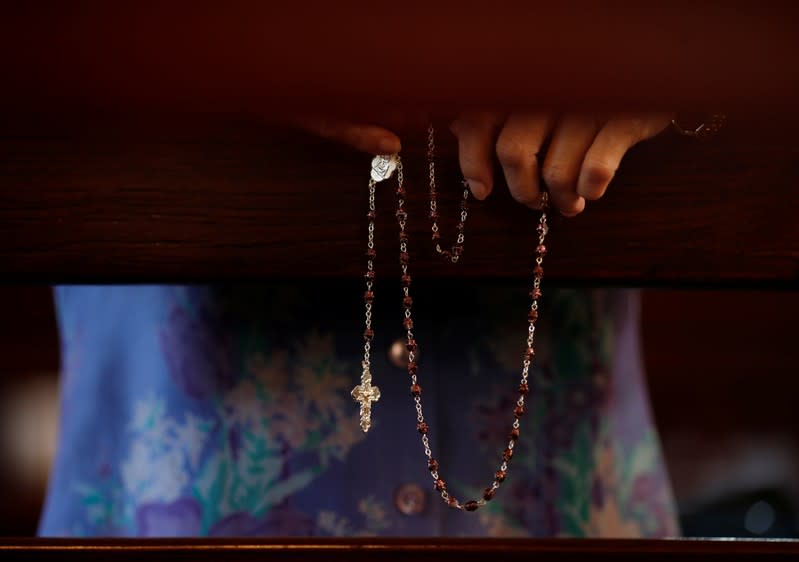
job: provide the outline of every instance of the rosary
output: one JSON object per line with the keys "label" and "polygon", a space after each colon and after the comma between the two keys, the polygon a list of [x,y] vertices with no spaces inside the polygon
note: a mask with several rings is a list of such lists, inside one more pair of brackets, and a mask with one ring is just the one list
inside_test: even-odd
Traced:
{"label": "rosary", "polygon": [[[513,419],[507,445],[501,456],[502,461],[490,486],[485,489],[481,499],[462,502],[449,493],[446,482],[441,478],[439,462],[433,456],[428,437],[430,428],[424,418],[421,398],[422,388],[418,382],[416,356],[418,347],[413,332],[411,281],[409,270],[408,235],[406,228],[408,216],[405,206],[406,195],[401,157],[397,154],[376,156],[372,162],[371,178],[369,182],[368,214],[367,269],[365,276],[366,288],[364,295],[365,309],[364,351],[360,384],[352,390],[352,398],[360,404],[360,426],[366,433],[371,425],[371,405],[380,399],[379,387],[372,385],[370,352],[374,334],[372,326],[372,309],[375,295],[373,288],[375,277],[374,261],[376,257],[374,238],[376,213],[375,196],[377,183],[387,180],[396,170],[398,185],[396,191],[396,217],[399,229],[402,300],[404,310],[403,327],[406,333],[406,346],[408,353],[407,369],[411,380],[410,393],[415,404],[417,425],[435,490],[450,507],[466,511],[475,511],[492,499],[506,476],[520,432],[520,420],[526,411],[525,397],[529,392],[528,376],[531,363],[535,353],[533,345],[541,291],[540,286],[543,273],[542,263],[546,250],[544,242],[548,229],[546,213],[547,193],[542,191],[540,218],[537,227],[538,243],[535,249],[535,265],[533,269],[533,285],[530,294],[532,302],[528,314],[527,346],[523,355],[521,381],[518,387],[518,397],[513,412]],[[465,222],[467,217],[469,189],[465,181],[455,244],[449,249],[441,248],[435,177],[435,155],[434,130],[431,124],[428,130],[429,201],[432,238],[437,253],[450,263],[457,263],[463,251]]]}

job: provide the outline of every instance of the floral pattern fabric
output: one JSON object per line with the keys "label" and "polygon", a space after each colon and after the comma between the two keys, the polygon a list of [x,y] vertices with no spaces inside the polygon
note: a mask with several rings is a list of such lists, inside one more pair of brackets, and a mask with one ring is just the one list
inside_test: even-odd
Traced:
{"label": "floral pattern fabric", "polygon": [[[374,381],[384,394],[373,410],[373,429],[366,435],[359,430],[357,406],[348,395],[360,375],[361,332],[358,294],[349,286],[322,286],[301,283],[222,287],[214,286],[59,287],[55,289],[62,344],[62,404],[59,448],[39,533],[48,536],[519,536],[628,537],[677,535],[673,503],[647,401],[638,340],[638,301],[636,291],[550,289],[542,299],[528,410],[507,479],[492,502],[473,514],[448,509],[435,495],[417,433],[407,374],[389,361],[386,353],[374,352]],[[449,487],[459,498],[479,497],[498,466],[510,426],[526,331],[526,290],[510,283],[480,283],[445,289],[436,285],[417,287],[416,335],[420,346],[420,379],[433,449]],[[387,349],[402,333],[391,287],[379,287],[374,350]],[[396,489],[411,482],[424,490],[424,507],[419,514],[405,515],[395,506]]]}

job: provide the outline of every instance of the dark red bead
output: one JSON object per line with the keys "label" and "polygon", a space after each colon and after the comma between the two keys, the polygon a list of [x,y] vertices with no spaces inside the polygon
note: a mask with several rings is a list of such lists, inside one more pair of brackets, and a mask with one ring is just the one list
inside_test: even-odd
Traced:
{"label": "dark red bead", "polygon": [[440,240],[441,236],[440,237],[440,232],[436,231],[433,231],[431,235],[431,239],[434,241]]}
{"label": "dark red bead", "polygon": [[376,211],[374,211],[370,210],[367,214],[367,217],[370,219],[374,220],[376,217]]}
{"label": "dark red bead", "polygon": [[521,417],[525,414],[526,410],[525,406],[523,405],[517,405],[514,409],[514,415],[517,419]]}
{"label": "dark red bead", "polygon": [[365,278],[368,280],[374,280],[375,276],[375,274],[374,270],[368,270],[365,275]]}
{"label": "dark red bead", "polygon": [[528,314],[528,320],[531,322],[535,322],[538,318],[538,311],[535,309],[531,309]]}
{"label": "dark red bead", "polygon": [[366,256],[370,259],[374,259],[376,256],[376,250],[373,248],[368,248],[366,252]]}
{"label": "dark red bead", "polygon": [[406,192],[404,188],[398,188],[396,191],[396,195],[401,198],[405,198],[406,194]]}
{"label": "dark red bead", "polygon": [[409,308],[411,307],[413,302],[412,297],[406,295],[403,299],[403,307],[405,308]]}
{"label": "dark red bead", "polygon": [[429,195],[430,202],[431,201],[437,201],[437,192],[434,190],[430,190]]}
{"label": "dark red bead", "polygon": [[402,242],[407,242],[408,240],[408,236],[406,231],[402,230],[401,229],[399,236],[399,240]]}
{"label": "dark red bead", "polygon": [[543,270],[542,266],[538,265],[533,269],[533,272],[536,277],[542,277],[543,275]]}
{"label": "dark red bead", "polygon": [[364,299],[366,303],[372,303],[374,299],[374,293],[371,291],[366,291],[364,294]]}
{"label": "dark red bead", "polygon": [[425,422],[419,422],[417,425],[417,431],[421,434],[427,434],[429,430],[429,425]]}
{"label": "dark red bead", "polygon": [[412,330],[413,328],[413,320],[410,318],[405,318],[403,321],[403,327],[407,330]]}
{"label": "dark red bead", "polygon": [[501,470],[500,470],[495,473],[495,479],[497,483],[501,483],[505,480],[506,476],[506,472]]}
{"label": "dark red bead", "polygon": [[403,221],[407,220],[407,212],[402,209],[398,209],[396,212],[396,216],[398,220]]}
{"label": "dark red bead", "polygon": [[451,253],[449,250],[445,250],[445,249],[441,251],[440,255],[446,260],[450,260],[451,258]]}
{"label": "dark red bead", "polygon": [[433,160],[434,158],[434,151],[431,149],[429,149],[426,154],[428,160]]}
{"label": "dark red bead", "polygon": [[492,500],[495,494],[495,489],[493,488],[488,488],[484,491],[483,498],[484,500],[488,501]]}
{"label": "dark red bead", "polygon": [[458,499],[453,496],[449,496],[447,502],[450,507],[456,507],[458,503]]}
{"label": "dark red bead", "polygon": [[455,256],[459,256],[462,254],[463,250],[463,246],[459,245],[455,245],[452,249],[452,254]]}
{"label": "dark red bead", "polygon": [[406,274],[407,275],[402,275],[401,280],[403,288],[404,287],[409,287],[411,284],[411,276]]}
{"label": "dark red bead", "polygon": [[417,373],[417,366],[416,362],[409,362],[407,369],[408,369],[409,374],[414,375]]}
{"label": "dark red bead", "polygon": [[509,462],[513,456],[513,452],[514,450],[510,448],[506,448],[503,452],[502,457],[505,462]]}
{"label": "dark red bead", "polygon": [[435,489],[439,491],[443,491],[446,487],[446,484],[444,480],[439,478],[435,483]]}
{"label": "dark red bead", "polygon": [[460,203],[460,209],[463,211],[467,211],[468,209],[468,203],[464,198]]}
{"label": "dark red bead", "polygon": [[541,256],[545,256],[547,251],[546,246],[543,244],[539,244],[536,249],[536,253]]}
{"label": "dark red bead", "polygon": [[476,510],[479,508],[479,504],[474,500],[470,500],[463,504],[463,506],[464,510],[469,511],[471,512]]}
{"label": "dark red bead", "polygon": [[512,428],[509,437],[510,440],[516,441],[518,440],[520,436],[520,432],[519,428]]}
{"label": "dark red bead", "polygon": [[408,265],[409,261],[409,254],[406,252],[401,252],[400,255],[400,261],[401,265]]}
{"label": "dark red bead", "polygon": [[366,329],[364,332],[364,339],[367,341],[372,341],[372,340],[374,336],[374,331],[371,329]]}
{"label": "dark red bead", "polygon": [[409,352],[416,352],[417,349],[417,345],[414,339],[409,339],[406,343],[406,347]]}
{"label": "dark red bead", "polygon": [[529,393],[529,387],[528,383],[524,382],[520,383],[519,388],[518,390],[521,395],[525,395]]}
{"label": "dark red bead", "polygon": [[456,225],[456,229],[459,233],[463,233],[465,228],[465,226],[463,222],[461,221]]}
{"label": "dark red bead", "polygon": [[546,230],[546,226],[543,224],[539,223],[536,228],[537,233],[540,235],[540,234],[544,234]]}
{"label": "dark red bead", "polygon": [[533,289],[530,294],[531,297],[536,300],[541,298],[542,294],[542,293],[540,288],[533,288]]}
{"label": "dark red bead", "polygon": [[530,361],[534,358],[535,354],[535,349],[531,347],[527,347],[524,353],[524,359],[528,361]]}
{"label": "dark red bead", "polygon": [[439,462],[435,459],[433,458],[428,460],[428,468],[431,472],[434,471],[438,471],[439,467]]}
{"label": "dark red bead", "polygon": [[421,395],[422,390],[421,386],[417,384],[413,384],[411,387],[411,392],[412,396],[417,397]]}
{"label": "dark red bead", "polygon": [[439,218],[439,215],[437,211],[430,211],[429,216],[430,219],[435,221],[436,220]]}

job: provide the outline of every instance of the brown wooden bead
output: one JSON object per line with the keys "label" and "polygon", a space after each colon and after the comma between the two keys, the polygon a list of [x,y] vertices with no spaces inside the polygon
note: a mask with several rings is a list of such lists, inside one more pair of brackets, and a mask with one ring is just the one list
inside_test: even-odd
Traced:
{"label": "brown wooden bead", "polygon": [[512,458],[513,456],[514,450],[510,448],[506,448],[503,452],[502,457],[505,462],[509,462]]}
{"label": "brown wooden bead", "polygon": [[438,471],[439,467],[439,462],[435,459],[433,458],[428,460],[428,468],[431,472],[436,471]]}
{"label": "brown wooden bead", "polygon": [[469,511],[471,512],[476,510],[480,507],[477,501],[473,500],[470,500],[463,504],[464,511]]}
{"label": "brown wooden bead", "polygon": [[525,414],[526,410],[526,409],[525,405],[517,405],[514,409],[514,415],[516,418],[520,418]]}
{"label": "brown wooden bead", "polygon": [[545,256],[547,251],[546,246],[543,244],[539,244],[536,248],[536,253],[541,256]]}
{"label": "brown wooden bead", "polygon": [[371,329],[366,329],[364,332],[364,339],[367,341],[371,341],[374,337],[374,331]]}
{"label": "brown wooden bead", "polygon": [[410,352],[415,352],[417,349],[417,345],[414,339],[409,339],[406,343],[406,349]]}
{"label": "brown wooden bead", "polygon": [[529,393],[529,385],[527,382],[524,382],[520,383],[519,388],[518,390],[521,395],[525,395]]}
{"label": "brown wooden bead", "polygon": [[407,330],[412,330],[414,325],[413,322],[414,321],[410,318],[407,318],[403,319],[403,327]]}
{"label": "brown wooden bead", "polygon": [[422,390],[421,386],[417,384],[413,384],[411,387],[411,395],[415,397],[421,396]]}
{"label": "brown wooden bead", "polygon": [[416,362],[409,362],[407,369],[408,369],[409,374],[414,375],[417,373],[417,366]]}
{"label": "brown wooden bead", "polygon": [[446,487],[446,484],[444,480],[439,478],[435,483],[435,489],[439,491],[443,491]]}
{"label": "brown wooden bead", "polygon": [[427,434],[429,431],[429,427],[427,423],[425,422],[419,422],[417,425],[417,431],[421,434]]}
{"label": "brown wooden bead", "polygon": [[534,275],[539,278],[543,276],[543,267],[539,265],[537,265],[533,270]]}
{"label": "brown wooden bead", "polygon": [[483,498],[484,500],[488,501],[492,500],[495,494],[495,489],[493,488],[488,488],[484,491]]}
{"label": "brown wooden bead", "polygon": [[520,435],[520,429],[518,428],[512,428],[512,429],[509,435],[509,439],[513,441],[517,441],[519,439]]}
{"label": "brown wooden bead", "polygon": [[403,299],[403,307],[407,309],[407,308],[411,308],[411,307],[413,303],[412,297],[406,295]]}
{"label": "brown wooden bead", "polygon": [[535,354],[535,350],[531,347],[527,347],[524,354],[524,358],[525,360],[530,361],[534,358]]}
{"label": "brown wooden bead", "polygon": [[399,258],[401,264],[404,265],[408,265],[409,261],[409,254],[406,252],[401,252]]}
{"label": "brown wooden bead", "polygon": [[368,248],[366,252],[366,256],[370,259],[372,259],[376,258],[376,250],[373,248]]}
{"label": "brown wooden bead", "polygon": [[364,294],[364,301],[367,303],[372,303],[374,299],[374,293],[371,291],[366,291]]}
{"label": "brown wooden bead", "polygon": [[538,311],[535,309],[531,309],[528,314],[528,318],[529,322],[535,322],[538,318]]}
{"label": "brown wooden bead", "polygon": [[501,483],[505,480],[507,475],[505,471],[500,470],[495,473],[495,479],[497,483]]}
{"label": "brown wooden bead", "polygon": [[401,280],[403,287],[409,287],[411,284],[411,276],[406,274],[401,276]]}

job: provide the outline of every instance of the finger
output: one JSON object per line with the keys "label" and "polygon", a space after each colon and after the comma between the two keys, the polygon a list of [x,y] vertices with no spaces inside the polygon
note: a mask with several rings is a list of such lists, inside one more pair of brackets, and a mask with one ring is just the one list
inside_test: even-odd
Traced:
{"label": "finger", "polygon": [[593,142],[599,129],[599,124],[597,120],[589,116],[579,115],[571,115],[563,118],[556,126],[544,163],[542,177],[548,188],[553,205],[559,209],[561,213],[567,216],[574,216],[583,211],[585,204],[585,199],[577,193],[577,184],[581,168],[586,154]]}
{"label": "finger", "polygon": [[628,150],[637,143],[655,135],[665,128],[669,122],[669,117],[664,114],[657,114],[644,117],[620,117],[609,120],[599,132],[585,156],[577,183],[577,194],[588,200],[596,200],[603,196],[620,165],[622,159]]}
{"label": "finger", "polygon": [[511,194],[516,201],[537,209],[540,201],[538,154],[553,124],[553,118],[546,114],[513,114],[506,121],[499,135],[496,145],[497,156],[503,168],[504,175]]}
{"label": "finger", "polygon": [[499,114],[486,112],[465,114],[452,123],[451,129],[458,139],[459,147],[459,160],[462,173],[468,184],[474,197],[481,200],[488,196],[493,188],[493,150],[496,133],[502,118]]}
{"label": "finger", "polygon": [[327,117],[299,117],[296,124],[308,131],[327,139],[346,144],[360,151],[372,154],[392,154],[401,151],[401,143],[399,137],[389,130],[379,126],[348,122],[343,120]]}

